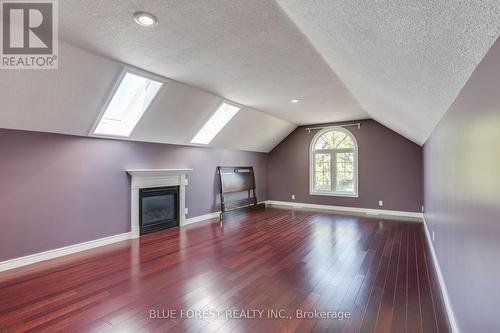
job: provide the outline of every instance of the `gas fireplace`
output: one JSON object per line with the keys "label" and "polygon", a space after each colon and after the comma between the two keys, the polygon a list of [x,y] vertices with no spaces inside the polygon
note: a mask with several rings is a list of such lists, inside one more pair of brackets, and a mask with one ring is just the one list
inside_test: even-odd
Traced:
{"label": "gas fireplace", "polygon": [[179,186],[167,186],[169,187],[145,188],[139,190],[139,215],[140,235],[169,228],[179,226]]}

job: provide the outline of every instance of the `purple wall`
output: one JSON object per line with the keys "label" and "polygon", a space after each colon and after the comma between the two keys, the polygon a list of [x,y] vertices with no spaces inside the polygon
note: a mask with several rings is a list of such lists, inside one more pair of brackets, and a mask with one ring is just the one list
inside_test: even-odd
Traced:
{"label": "purple wall", "polygon": [[[291,201],[291,195],[295,194],[295,202],[354,207],[420,212],[423,200],[422,179],[422,150],[420,146],[410,141],[373,120],[364,120],[359,131],[356,127],[348,128],[357,140],[359,152],[358,162],[359,166],[359,198],[309,195],[309,148],[316,131],[307,132],[304,127],[299,127],[270,152],[269,165],[268,192],[270,200]],[[383,200],[384,206],[378,207],[378,200]]]}
{"label": "purple wall", "polygon": [[132,142],[0,129],[0,171],[2,190],[0,194],[0,261],[122,233],[130,230],[130,179],[124,170],[136,168],[194,168],[189,177],[186,199],[190,217],[218,211],[219,207],[216,202],[218,190],[216,165],[253,165],[255,169],[259,200],[265,200],[267,191],[267,154],[159,144]]}
{"label": "purple wall", "polygon": [[497,306],[500,299],[500,267],[499,263],[500,245],[500,41],[497,41],[473,74],[455,101],[424,146],[424,165],[425,215],[428,228],[436,233],[434,245],[457,322],[461,332],[499,332],[500,322]]}

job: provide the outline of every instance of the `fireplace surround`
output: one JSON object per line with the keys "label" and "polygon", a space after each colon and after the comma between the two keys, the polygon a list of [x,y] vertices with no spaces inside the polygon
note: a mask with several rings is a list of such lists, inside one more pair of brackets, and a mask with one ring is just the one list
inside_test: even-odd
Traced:
{"label": "fireplace surround", "polygon": [[186,220],[185,195],[185,188],[188,184],[187,174],[193,170],[191,169],[131,169],[125,171],[131,176],[131,238],[138,238],[141,234],[141,218],[140,213],[141,190],[148,189],[153,189],[171,187],[178,187],[178,198],[176,201],[178,216],[177,222],[179,226],[183,226]]}

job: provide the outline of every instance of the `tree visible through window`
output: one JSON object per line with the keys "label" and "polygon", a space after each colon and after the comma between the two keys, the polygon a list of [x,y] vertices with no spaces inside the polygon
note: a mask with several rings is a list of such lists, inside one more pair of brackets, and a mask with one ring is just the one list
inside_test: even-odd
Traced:
{"label": "tree visible through window", "polygon": [[317,194],[347,196],[357,196],[357,145],[355,140],[351,133],[343,128],[333,127],[321,130],[314,138],[311,145],[311,194]]}

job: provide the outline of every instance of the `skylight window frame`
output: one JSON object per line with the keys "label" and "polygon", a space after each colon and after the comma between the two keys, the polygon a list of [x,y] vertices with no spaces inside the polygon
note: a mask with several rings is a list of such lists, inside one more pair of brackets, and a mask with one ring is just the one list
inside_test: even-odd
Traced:
{"label": "skylight window frame", "polygon": [[[229,123],[243,108],[243,106],[239,104],[223,99],[217,106],[213,112],[207,117],[203,123],[198,129],[195,134],[190,141],[190,145],[191,144],[199,146],[206,146],[210,144],[226,127]],[[194,140],[202,130],[215,115],[224,104],[234,107],[235,107],[239,109],[222,127],[211,139],[208,143],[205,143],[193,142]]]}
{"label": "skylight window frame", "polygon": [[[168,80],[162,77],[146,71],[140,70],[136,68],[128,66],[124,66],[120,73],[115,80],[112,88],[108,94],[106,98],[105,102],[101,110],[90,131],[89,136],[94,137],[100,138],[117,139],[126,139],[132,137],[139,124],[146,113],[148,112],[158,96],[159,96],[162,90],[168,82]],[[101,134],[94,133],[102,119],[108,107],[116,93],[122,82],[127,73],[134,75],[140,76],[147,79],[158,82],[162,84],[158,91],[155,95],[151,100],[148,106],[144,111],[137,121],[134,127],[128,136],[124,135]]]}

